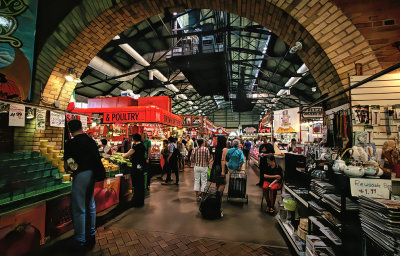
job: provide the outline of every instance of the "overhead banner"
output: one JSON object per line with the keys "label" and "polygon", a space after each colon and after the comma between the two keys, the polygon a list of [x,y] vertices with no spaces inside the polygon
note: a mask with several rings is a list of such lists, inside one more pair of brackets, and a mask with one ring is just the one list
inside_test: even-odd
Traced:
{"label": "overhead banner", "polygon": [[34,44],[36,29],[36,23],[38,0],[9,0],[5,1],[0,1],[0,82],[5,85],[0,88],[0,98],[7,99],[18,99],[23,100],[30,99],[30,92],[34,53]]}
{"label": "overhead banner", "polygon": [[41,109],[37,109],[36,112],[36,130],[45,130],[46,116],[47,110]]}
{"label": "overhead banner", "polygon": [[25,126],[25,106],[21,104],[10,104],[9,115],[9,126],[14,126],[21,127]]}
{"label": "overhead banner", "polygon": [[296,108],[286,109],[284,110],[274,111],[274,126],[273,126],[275,133],[289,133],[300,132],[300,120],[299,109],[298,107]]}
{"label": "overhead banner", "polygon": [[62,128],[65,127],[65,115],[64,113],[60,113],[52,111],[50,111],[50,126],[54,127],[58,127]]}

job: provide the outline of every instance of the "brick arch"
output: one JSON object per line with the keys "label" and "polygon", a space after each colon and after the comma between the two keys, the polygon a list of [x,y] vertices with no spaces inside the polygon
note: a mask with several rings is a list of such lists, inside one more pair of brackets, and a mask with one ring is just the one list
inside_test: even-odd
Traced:
{"label": "brick arch", "polygon": [[240,15],[256,22],[271,30],[289,45],[293,45],[298,39],[303,42],[304,48],[298,54],[310,69],[323,94],[333,94],[343,87],[348,85],[347,76],[355,74],[354,62],[362,63],[365,73],[378,71],[381,67],[368,43],[348,18],[331,2],[327,0],[255,0],[251,1],[227,0],[173,0],[167,1],[147,0],[125,1],[113,5],[111,0],[105,1],[85,0],[81,5],[76,7],[63,21],[56,32],[49,38],[38,57],[37,68],[37,76],[43,81],[47,81],[42,97],[43,102],[51,103],[55,101],[60,93],[61,106],[64,110],[75,87],[75,83],[66,83],[61,93],[61,89],[65,81],[64,75],[69,68],[75,68],[79,75],[84,71],[91,59],[115,36],[138,22],[163,12],[167,9],[174,11],[196,8],[221,10]]}

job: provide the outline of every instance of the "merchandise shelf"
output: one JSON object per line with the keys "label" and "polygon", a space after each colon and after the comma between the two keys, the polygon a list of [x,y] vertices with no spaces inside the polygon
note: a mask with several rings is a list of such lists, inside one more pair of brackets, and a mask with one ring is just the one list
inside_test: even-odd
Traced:
{"label": "merchandise shelf", "polygon": [[305,206],[308,207],[308,202],[296,193],[285,184],[284,186],[285,190],[286,191],[292,195],[300,202]]}
{"label": "merchandise shelf", "polygon": [[291,234],[289,234],[289,232],[287,228],[283,222],[282,221],[279,215],[275,215],[277,216],[275,217],[279,225],[280,225],[286,236],[290,242],[292,246],[297,254],[297,255],[301,256],[305,256],[305,253],[303,249],[298,247],[295,242]]}

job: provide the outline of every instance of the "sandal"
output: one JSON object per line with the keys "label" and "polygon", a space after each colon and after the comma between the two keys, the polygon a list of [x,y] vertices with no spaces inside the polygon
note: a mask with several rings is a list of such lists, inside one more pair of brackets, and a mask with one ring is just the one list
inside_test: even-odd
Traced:
{"label": "sandal", "polygon": [[272,208],[270,208],[269,211],[270,214],[274,214],[275,212],[276,211]]}

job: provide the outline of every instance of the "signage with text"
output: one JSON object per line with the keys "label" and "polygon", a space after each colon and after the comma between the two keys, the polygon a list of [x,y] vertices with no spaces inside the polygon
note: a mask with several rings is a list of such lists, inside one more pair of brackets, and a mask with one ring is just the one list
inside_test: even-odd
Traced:
{"label": "signage with text", "polygon": [[383,179],[377,179],[357,178],[350,178],[350,184],[351,192],[352,196],[364,196],[372,198],[389,199],[390,197],[391,184],[391,180]]}
{"label": "signage with text", "polygon": [[144,112],[113,112],[111,113],[104,113],[103,119],[103,123],[128,123],[132,122],[145,121]]}

